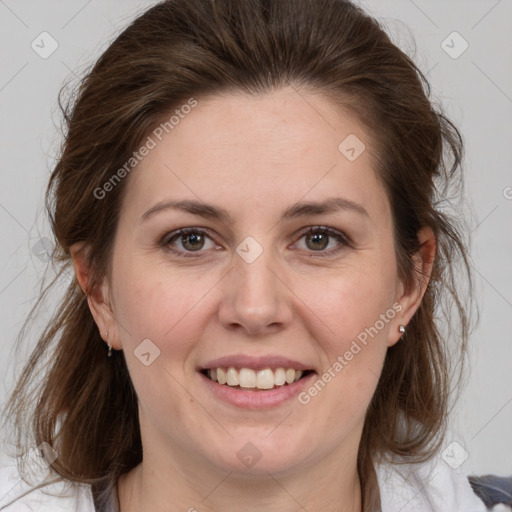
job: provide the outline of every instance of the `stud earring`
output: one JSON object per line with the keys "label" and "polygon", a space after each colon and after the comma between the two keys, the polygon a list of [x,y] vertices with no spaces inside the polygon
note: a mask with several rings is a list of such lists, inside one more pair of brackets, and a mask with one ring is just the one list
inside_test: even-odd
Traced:
{"label": "stud earring", "polygon": [[400,333],[403,333],[401,334],[405,333],[405,327],[404,325],[400,325],[398,329]]}
{"label": "stud earring", "polygon": [[110,343],[108,336],[108,331],[106,334],[107,339],[108,349],[109,349],[108,352],[107,356],[110,357],[111,357],[112,353],[112,345]]}

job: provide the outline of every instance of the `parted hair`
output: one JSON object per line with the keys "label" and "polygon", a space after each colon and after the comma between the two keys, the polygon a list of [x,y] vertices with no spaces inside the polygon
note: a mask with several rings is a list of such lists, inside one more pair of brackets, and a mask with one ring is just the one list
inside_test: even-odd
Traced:
{"label": "parted hair", "polygon": [[[109,475],[113,481],[142,461],[142,450],[137,401],[122,349],[107,357],[107,349],[90,312],[87,297],[111,271],[112,247],[128,175],[100,199],[97,192],[127,161],[154,127],[188,99],[226,93],[262,94],[284,86],[326,94],[337,105],[352,112],[368,130],[375,169],[391,205],[398,273],[409,288],[423,278],[415,269],[413,257],[420,247],[417,234],[422,227],[430,226],[438,239],[436,256],[426,292],[401,341],[388,349],[378,385],[367,411],[358,456],[358,470],[363,486],[377,457],[409,462],[427,460],[439,449],[446,428],[453,390],[460,388],[471,325],[469,301],[472,287],[464,224],[446,205],[455,197],[461,197],[463,148],[462,135],[432,97],[428,80],[409,56],[393,43],[384,25],[348,0],[166,0],[145,11],[117,36],[69,95],[64,87],[58,100],[65,120],[63,142],[46,191],[46,206],[56,243],[51,259],[58,275],[44,287],[19,336],[20,341],[49,290],[68,276],[72,266],[70,246],[84,241],[89,249],[86,260],[92,276],[85,294],[72,274],[57,309],[40,337],[14,388],[4,413],[16,426],[14,444],[20,459],[28,446],[46,442],[59,453],[51,468],[56,474],[75,482],[92,483]],[[461,292],[460,282],[469,283]]]}

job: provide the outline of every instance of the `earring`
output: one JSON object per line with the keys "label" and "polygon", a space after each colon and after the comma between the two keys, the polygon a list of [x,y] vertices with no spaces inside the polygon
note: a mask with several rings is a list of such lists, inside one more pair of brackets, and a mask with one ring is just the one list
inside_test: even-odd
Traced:
{"label": "earring", "polygon": [[111,357],[112,353],[112,345],[110,343],[108,336],[108,331],[106,334],[107,339],[108,347],[109,348],[107,356],[110,357]]}
{"label": "earring", "polygon": [[403,333],[401,334],[405,333],[405,327],[404,325],[400,325],[398,329],[400,333]]}

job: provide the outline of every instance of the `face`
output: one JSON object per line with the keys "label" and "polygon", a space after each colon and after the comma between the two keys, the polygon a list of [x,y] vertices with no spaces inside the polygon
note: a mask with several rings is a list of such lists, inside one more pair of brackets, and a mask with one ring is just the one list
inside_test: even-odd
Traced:
{"label": "face", "polygon": [[[113,249],[113,271],[105,285],[111,300],[110,338],[115,348],[122,349],[138,396],[145,458],[165,456],[204,468],[243,473],[296,471],[321,460],[339,460],[356,455],[366,410],[374,392],[388,346],[399,340],[398,325],[404,323],[404,297],[397,273],[390,206],[383,186],[373,170],[371,139],[356,119],[324,97],[285,88],[259,96],[217,96],[202,100],[151,150],[129,177]],[[250,386],[254,376],[261,387],[275,386],[271,389],[236,388],[209,379],[207,370],[232,367],[229,378]],[[276,368],[304,370],[303,377],[293,383],[282,384],[282,372]],[[338,147],[352,133],[367,147],[361,154],[353,139]],[[288,371],[289,380],[300,376]]]}

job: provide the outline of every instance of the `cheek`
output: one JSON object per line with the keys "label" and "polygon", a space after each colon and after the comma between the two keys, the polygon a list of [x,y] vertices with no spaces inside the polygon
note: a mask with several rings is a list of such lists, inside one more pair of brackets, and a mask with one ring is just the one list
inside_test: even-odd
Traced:
{"label": "cheek", "polygon": [[[167,403],[176,414],[186,414],[181,408],[186,407],[190,398],[183,388],[185,368],[190,354],[204,327],[201,322],[206,316],[202,299],[209,287],[207,281],[184,282],[177,273],[171,275],[168,269],[138,269],[135,265],[129,269],[125,267],[116,289],[116,312],[119,317],[120,335],[124,353],[130,376],[141,402],[147,413],[162,413],[162,404]],[[150,353],[144,360],[144,353]]]}
{"label": "cheek", "polygon": [[[316,319],[316,325],[323,335],[316,338],[322,361],[322,371],[299,398],[306,411],[313,411],[318,421],[336,433],[330,441],[335,444],[361,426],[367,409],[376,389],[387,349],[387,336],[390,328],[390,324],[396,313],[393,307],[393,297],[385,280],[378,282],[374,276],[366,278],[357,278],[353,276],[346,279],[330,280],[329,294],[321,294],[322,300],[316,303],[322,319]],[[322,324],[328,325],[328,330]]]}
{"label": "cheek", "polygon": [[[373,337],[385,338],[389,326],[389,322],[394,317],[395,313],[392,307],[395,299],[395,284],[394,273],[390,271],[384,272],[378,263],[374,263],[355,268],[344,269],[336,275],[327,276],[325,281],[311,280],[304,284],[302,296],[309,297],[308,301],[313,311],[317,312],[318,321],[323,323],[328,327],[326,341],[334,348],[342,350],[350,345],[350,341],[357,338],[359,334],[372,330]],[[379,333],[374,332],[375,324]],[[365,339],[363,334],[360,338]]]}
{"label": "cheek", "polygon": [[357,408],[359,403],[369,401],[377,383],[387,349],[388,334],[396,314],[395,291],[396,282],[393,270],[393,259],[388,259],[389,266],[383,262],[383,258],[377,258],[373,261],[367,260],[365,265],[349,268],[330,276],[324,283],[311,280],[300,293],[309,297],[309,307],[317,314],[312,317],[311,331],[317,333],[316,339],[321,349],[326,386],[345,395],[341,407],[350,409]]}
{"label": "cheek", "polygon": [[206,277],[192,278],[176,269],[172,270],[161,265],[154,265],[143,262],[142,259],[122,262],[117,268],[117,279],[114,283],[116,302],[116,314],[121,327],[121,342],[133,351],[144,339],[150,339],[158,346],[163,354],[171,343],[174,355],[189,345],[190,341],[201,326],[197,314],[205,294],[214,283]]}

